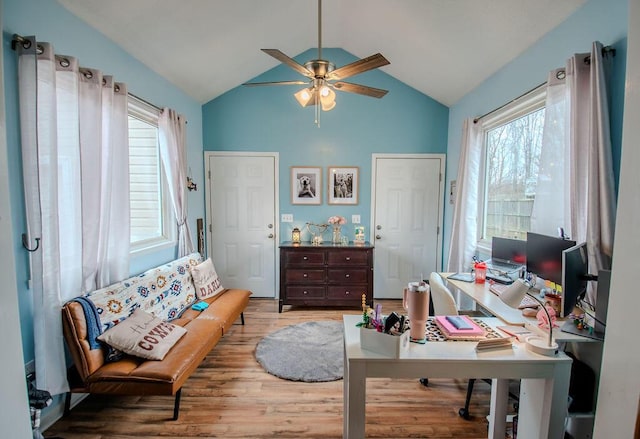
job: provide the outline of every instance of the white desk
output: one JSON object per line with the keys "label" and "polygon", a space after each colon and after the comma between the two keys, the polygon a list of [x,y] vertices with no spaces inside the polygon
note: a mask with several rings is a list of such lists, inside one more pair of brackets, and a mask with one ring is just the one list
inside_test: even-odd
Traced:
{"label": "white desk", "polygon": [[[410,343],[408,351],[399,358],[390,358],[361,348],[359,330],[356,326],[361,317],[357,315],[344,315],[343,319],[344,325],[344,416],[343,439],[365,438],[366,377],[415,378],[427,376],[431,378],[493,378],[488,438],[504,439],[508,398],[508,379],[522,379],[520,389],[518,434],[521,439],[560,439],[564,437],[564,423],[566,413],[571,361],[563,352],[556,357],[546,357],[532,353],[519,343],[515,343],[513,349],[476,353],[475,342],[429,342],[423,345]],[[488,317],[487,322],[493,326],[503,323],[498,319]]]}
{"label": "white desk", "polygon": [[[526,326],[532,329],[537,328],[538,321],[533,317],[526,317],[522,315],[522,310],[512,308],[507,305],[495,294],[490,291],[490,282],[480,284],[448,279],[448,277],[454,273],[440,273],[443,278],[448,283],[461,291],[472,299],[479,305],[504,322],[502,324],[522,326]],[[568,342],[579,342],[598,343],[599,341],[590,338],[564,332],[558,328],[554,328],[553,333],[554,340],[559,343]],[[563,325],[564,320],[558,320],[559,327]]]}

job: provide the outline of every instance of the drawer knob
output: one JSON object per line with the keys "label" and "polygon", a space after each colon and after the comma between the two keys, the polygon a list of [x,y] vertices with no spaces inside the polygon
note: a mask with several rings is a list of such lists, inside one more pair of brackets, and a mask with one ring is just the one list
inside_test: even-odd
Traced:
{"label": "drawer knob", "polygon": [[305,260],[308,260],[308,257],[306,256],[304,256],[303,259],[303,260],[307,261]]}
{"label": "drawer knob", "polygon": [[350,291],[345,291],[345,295],[349,295],[350,293]]}
{"label": "drawer knob", "polygon": [[309,274],[305,273],[304,272],[303,277],[307,278],[309,276],[307,275]]}
{"label": "drawer knob", "polygon": [[345,256],[345,260],[347,261],[350,261],[351,258],[347,256],[346,258]]}
{"label": "drawer knob", "polygon": [[306,291],[303,291],[303,294],[306,295],[308,294],[308,291],[304,290]]}
{"label": "drawer knob", "polygon": [[349,278],[350,276],[350,274],[345,274],[345,278]]}

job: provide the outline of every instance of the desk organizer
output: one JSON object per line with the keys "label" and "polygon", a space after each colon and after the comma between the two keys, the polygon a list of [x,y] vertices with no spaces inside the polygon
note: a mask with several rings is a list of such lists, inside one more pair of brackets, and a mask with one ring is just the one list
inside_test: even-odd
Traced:
{"label": "desk organizer", "polygon": [[405,331],[402,335],[396,336],[379,332],[374,329],[369,329],[360,327],[360,342],[361,348],[393,358],[399,358],[401,353],[408,350],[410,339],[410,335],[409,331]]}

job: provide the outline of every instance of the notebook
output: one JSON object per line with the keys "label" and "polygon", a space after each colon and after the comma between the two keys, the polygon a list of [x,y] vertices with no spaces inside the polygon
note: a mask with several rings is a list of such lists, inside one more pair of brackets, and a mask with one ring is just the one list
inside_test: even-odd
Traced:
{"label": "notebook", "polygon": [[[458,316],[435,316],[435,322],[438,327],[446,338],[458,340],[478,340],[484,338],[486,334],[486,331],[475,323],[467,315],[462,315]],[[461,320],[471,329],[462,328],[458,329],[453,322],[448,319],[452,317],[458,318]]]}

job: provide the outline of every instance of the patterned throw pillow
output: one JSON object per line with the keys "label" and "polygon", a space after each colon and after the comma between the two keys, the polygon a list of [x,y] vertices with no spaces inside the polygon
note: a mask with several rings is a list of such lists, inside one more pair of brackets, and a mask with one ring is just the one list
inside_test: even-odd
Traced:
{"label": "patterned throw pillow", "polygon": [[131,355],[152,360],[162,360],[168,352],[187,331],[182,327],[161,320],[143,311],[138,309],[129,317],[97,337],[101,341],[105,342],[112,347]]}
{"label": "patterned throw pillow", "polygon": [[197,298],[201,300],[207,298],[214,297],[224,289],[216,272],[211,258],[209,258],[202,263],[195,266],[191,270]]}

